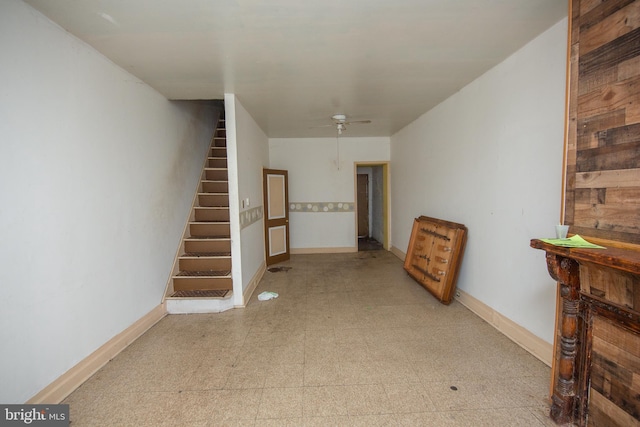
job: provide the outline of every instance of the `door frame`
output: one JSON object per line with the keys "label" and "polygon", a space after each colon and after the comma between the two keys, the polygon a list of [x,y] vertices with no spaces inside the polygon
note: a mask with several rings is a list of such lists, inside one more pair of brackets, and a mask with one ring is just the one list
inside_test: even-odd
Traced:
{"label": "door frame", "polygon": [[[354,236],[355,247],[358,248],[358,220],[357,185],[358,167],[382,167],[383,179],[383,192],[382,201],[383,223],[382,229],[383,235],[383,241],[381,242],[385,250],[390,250],[391,232],[390,227],[391,221],[390,198],[391,187],[390,184],[390,161],[370,161],[368,162],[354,162],[353,177],[354,175],[354,189],[355,211],[356,209],[354,220],[355,225]],[[371,233],[371,223],[370,225],[370,235]]]}

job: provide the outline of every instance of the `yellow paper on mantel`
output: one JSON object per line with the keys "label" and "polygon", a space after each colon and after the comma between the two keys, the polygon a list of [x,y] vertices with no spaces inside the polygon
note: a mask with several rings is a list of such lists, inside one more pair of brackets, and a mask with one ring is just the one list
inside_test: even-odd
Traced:
{"label": "yellow paper on mantel", "polygon": [[587,241],[577,234],[569,238],[561,239],[552,239],[544,238],[539,240],[557,246],[573,248],[587,248],[602,249],[606,249],[605,247],[594,244]]}

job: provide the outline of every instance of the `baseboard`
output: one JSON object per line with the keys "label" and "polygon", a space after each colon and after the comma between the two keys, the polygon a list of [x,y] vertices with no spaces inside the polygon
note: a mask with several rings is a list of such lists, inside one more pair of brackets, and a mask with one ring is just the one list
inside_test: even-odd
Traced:
{"label": "baseboard", "polygon": [[357,246],[353,247],[335,247],[329,248],[325,247],[319,248],[295,248],[297,249],[292,248],[290,251],[291,254],[320,254],[343,253],[347,253],[358,252]]}
{"label": "baseboard", "polygon": [[161,304],[123,331],[114,337],[62,375],[26,402],[28,404],[58,404],[114,357],[159,321],[166,315],[165,305]]}
{"label": "baseboard", "polygon": [[537,358],[548,366],[552,366],[553,354],[553,345],[543,340],[524,328],[462,290],[457,289],[455,299],[517,344]]}
{"label": "baseboard", "polygon": [[406,257],[406,253],[402,251],[396,247],[395,246],[391,246],[390,252],[404,262],[404,261]]}
{"label": "baseboard", "polygon": [[258,270],[249,283],[247,287],[243,292],[242,305],[236,305],[236,308],[240,308],[245,307],[248,302],[253,294],[264,274],[266,270],[266,265],[264,261],[263,261]]}
{"label": "baseboard", "polygon": [[[457,289],[455,299],[463,305],[495,328],[548,366],[552,366],[553,352],[553,345],[541,339],[522,327],[462,290]],[[406,257],[405,253],[393,245],[390,251],[401,260],[404,261]]]}

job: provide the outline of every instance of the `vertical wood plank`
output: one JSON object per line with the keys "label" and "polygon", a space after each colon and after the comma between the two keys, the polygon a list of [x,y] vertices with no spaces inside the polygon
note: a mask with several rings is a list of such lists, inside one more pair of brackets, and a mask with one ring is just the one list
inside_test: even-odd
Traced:
{"label": "vertical wood plank", "polygon": [[563,208],[565,223],[572,225],[571,232],[593,237],[613,239],[629,243],[640,243],[640,233],[637,200],[640,200],[640,85],[640,0],[573,0],[571,4],[570,56],[569,87],[567,115],[568,120],[565,186],[565,196]]}

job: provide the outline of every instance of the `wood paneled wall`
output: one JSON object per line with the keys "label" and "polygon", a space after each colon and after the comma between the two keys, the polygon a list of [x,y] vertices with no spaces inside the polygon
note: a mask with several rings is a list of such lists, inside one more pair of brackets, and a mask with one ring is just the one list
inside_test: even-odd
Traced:
{"label": "wood paneled wall", "polygon": [[568,103],[566,174],[564,216],[565,223],[571,225],[569,232],[630,243],[640,243],[640,0],[569,0],[571,5],[570,59]]}

